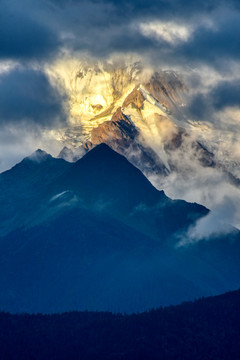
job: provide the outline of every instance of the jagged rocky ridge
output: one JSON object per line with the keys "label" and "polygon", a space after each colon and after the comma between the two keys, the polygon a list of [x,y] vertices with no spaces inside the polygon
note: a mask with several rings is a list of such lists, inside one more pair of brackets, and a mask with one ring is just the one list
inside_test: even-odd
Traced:
{"label": "jagged rocky ridge", "polygon": [[[73,147],[69,148],[65,147],[63,151],[60,152],[59,157],[74,161],[82,156],[86,151],[103,142],[107,144],[120,153],[125,155],[135,165],[147,173],[154,171],[165,174],[169,173],[169,164],[167,167],[163,160],[152,146],[151,133],[149,138],[144,139],[145,129],[147,134],[152,131],[158,129],[158,123],[164,127],[169,115],[180,113],[179,105],[182,101],[184,86],[182,82],[175,73],[167,72],[153,74],[149,81],[141,85],[139,77],[135,75],[131,78],[127,77],[125,86],[123,86],[121,91],[115,91],[115,85],[113,85],[113,101],[108,108],[98,114],[94,117],[84,121],[79,127],[75,126],[67,130],[66,144],[71,138]],[[178,133],[174,125],[171,125],[170,133],[174,130],[174,134],[170,134],[171,147],[174,147]],[[126,69],[122,69],[118,77],[121,84],[123,78],[125,79],[127,73]],[[156,124],[149,123],[148,117],[154,117]],[[139,64],[136,64],[137,74],[141,73],[141,68]],[[81,138],[86,129],[87,132],[84,142]],[[82,145],[77,148],[76,143],[81,144],[82,140]],[[133,90],[128,91],[134,85]]]}
{"label": "jagged rocky ridge", "polygon": [[165,178],[174,173],[176,178],[190,180],[195,176],[197,166],[201,169],[208,168],[214,169],[224,177],[227,182],[239,186],[239,180],[229,163],[219,157],[213,143],[203,138],[206,131],[205,126],[187,119],[185,108],[188,90],[181,76],[174,71],[161,71],[153,73],[146,73],[141,63],[137,63],[114,66],[103,62],[93,66],[82,63],[78,64],[80,70],[73,72],[70,79],[66,79],[66,73],[63,77],[71,99],[71,126],[63,131],[60,137],[65,146],[58,156],[69,161],[76,161],[96,145],[103,142],[125,156],[159,187],[168,185]]}

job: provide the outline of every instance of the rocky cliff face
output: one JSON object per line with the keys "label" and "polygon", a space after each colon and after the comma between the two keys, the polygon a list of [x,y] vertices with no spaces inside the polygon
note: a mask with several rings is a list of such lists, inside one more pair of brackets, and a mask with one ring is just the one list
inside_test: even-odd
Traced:
{"label": "rocky cliff face", "polygon": [[56,65],[55,72],[69,93],[70,109],[70,126],[57,135],[65,146],[58,156],[70,161],[75,161],[84,155],[88,150],[101,143],[105,143],[120,153],[125,155],[133,164],[137,166],[147,175],[151,173],[166,175],[173,171],[177,170],[176,152],[186,151],[186,147],[193,152],[203,166],[212,166],[213,162],[210,153],[197,142],[191,142],[186,127],[186,123],[183,119],[182,108],[186,91],[186,87],[182,79],[177,73],[170,71],[161,71],[147,74],[140,63],[136,62],[129,64],[116,65],[104,63],[91,65],[82,62],[80,63],[70,64],[73,71],[67,70],[66,65],[60,63]]}
{"label": "rocky cliff face", "polygon": [[170,136],[167,132],[176,132],[175,127],[168,118],[170,113],[176,113],[181,103],[184,92],[184,85],[180,78],[174,73],[169,72],[151,73],[147,74],[139,62],[119,65],[103,63],[90,66],[84,62],[65,64],[60,62],[55,65],[54,74],[66,89],[69,95],[70,111],[70,123],[68,128],[60,132],[58,130],[57,136],[60,140],[65,145],[59,156],[67,160],[75,161],[91,148],[103,141],[119,152],[125,155],[136,165],[146,172],[154,171],[168,173],[165,158],[165,152],[158,156],[159,140]]}
{"label": "rocky cliff face", "polygon": [[97,127],[92,129],[91,134],[91,142],[95,145],[102,143],[106,143],[113,147],[118,147],[123,148],[130,145],[133,140],[137,137],[138,131],[134,124],[122,111],[120,106],[113,115],[111,120],[104,122]]}

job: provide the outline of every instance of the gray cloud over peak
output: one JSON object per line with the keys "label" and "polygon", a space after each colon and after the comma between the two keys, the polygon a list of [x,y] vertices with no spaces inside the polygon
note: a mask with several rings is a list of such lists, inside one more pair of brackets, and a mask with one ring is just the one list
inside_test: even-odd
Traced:
{"label": "gray cloud over peak", "polygon": [[21,123],[37,127],[54,128],[64,125],[67,117],[64,104],[64,96],[53,86],[52,86],[47,77],[41,70],[34,70],[33,68],[21,67],[16,67],[11,71],[0,74],[0,125],[3,126],[16,123]]}
{"label": "gray cloud over peak", "polygon": [[236,80],[231,82],[223,81],[219,82],[218,86],[214,88],[211,92],[212,101],[215,108],[219,110],[220,110],[226,107],[236,107],[234,106],[240,107],[240,80]]}
{"label": "gray cloud over peak", "polygon": [[60,45],[59,37],[57,33],[49,26],[47,12],[47,8],[41,10],[39,1],[32,1],[24,0],[20,2],[15,0],[1,0],[0,5],[0,59],[12,59],[28,61],[31,60],[40,60],[43,58],[48,58],[54,54]]}
{"label": "gray cloud over peak", "polygon": [[199,92],[195,93],[191,98],[189,102],[189,105],[186,109],[188,117],[197,120],[209,121],[213,122],[215,121],[219,121],[219,113],[228,108],[235,108],[240,109],[240,78],[235,80],[225,80],[217,81],[215,85],[206,92],[205,89],[199,89]]}
{"label": "gray cloud over peak", "polygon": [[[169,1],[163,0],[154,0],[150,2],[140,0],[130,1],[113,1],[47,0],[24,0],[20,2],[16,0],[1,0],[0,5],[0,59],[14,59],[27,61],[48,59],[54,56],[58,56],[61,49],[66,48],[70,51],[86,51],[95,56],[108,56],[113,52],[136,52],[140,54],[144,52],[151,52],[150,57],[162,62],[176,64],[186,62],[218,62],[224,59],[238,59],[239,55],[238,39],[240,10],[238,2],[233,0],[227,1],[202,0],[198,2],[187,0],[173,0]],[[139,24],[155,22],[169,23],[169,28],[166,28],[166,32],[171,32],[175,24],[199,24],[186,42],[172,43],[167,42],[165,37],[157,39],[140,32]],[[211,27],[202,26],[203,21],[212,23]]]}

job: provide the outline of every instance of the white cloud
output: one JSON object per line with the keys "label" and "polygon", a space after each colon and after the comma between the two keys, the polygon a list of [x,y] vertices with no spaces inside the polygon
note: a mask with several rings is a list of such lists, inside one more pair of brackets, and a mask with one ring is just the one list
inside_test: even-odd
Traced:
{"label": "white cloud", "polygon": [[213,210],[206,216],[198,220],[194,226],[191,226],[185,234],[181,235],[180,239],[181,239],[177,246],[184,246],[195,243],[203,239],[205,240],[212,239],[215,237],[222,236],[233,233],[237,230],[229,224],[232,222],[240,223],[240,215],[238,207],[240,197],[238,193],[238,198],[233,198],[230,194],[230,196],[225,195],[222,199],[220,204]]}
{"label": "white cloud", "polygon": [[142,35],[146,37],[152,38],[159,41],[163,40],[173,45],[174,45],[180,41],[184,42],[188,40],[191,35],[193,30],[191,26],[187,25],[179,24],[172,22],[165,22],[155,21],[153,22],[144,22],[139,24],[139,29]]}
{"label": "white cloud", "polygon": [[20,65],[16,62],[11,60],[6,60],[8,61],[0,61],[0,75],[8,72],[12,70],[17,66]]}

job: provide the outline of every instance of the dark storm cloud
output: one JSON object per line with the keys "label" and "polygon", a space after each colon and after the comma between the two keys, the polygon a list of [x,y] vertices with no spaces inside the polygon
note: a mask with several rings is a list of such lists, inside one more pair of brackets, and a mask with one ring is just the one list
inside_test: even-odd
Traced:
{"label": "dark storm cloud", "polygon": [[198,28],[189,41],[173,49],[179,57],[180,57],[184,60],[202,62],[211,64],[214,63],[219,63],[223,60],[240,60],[240,48],[239,44],[240,22],[240,12],[235,13],[233,12],[224,12],[217,13],[213,19],[212,27],[208,28],[202,26]]}
{"label": "dark storm cloud", "polygon": [[230,82],[222,81],[220,82],[217,87],[216,87],[212,90],[210,95],[211,95],[213,105],[214,105],[215,109],[220,110],[226,107],[240,107],[240,82],[239,80],[237,81]]}
{"label": "dark storm cloud", "polygon": [[0,59],[11,59],[20,60],[35,59],[39,60],[51,56],[60,45],[59,36],[48,24],[49,16],[47,13],[47,7],[44,7],[44,12],[39,11],[39,5],[36,1],[31,2],[27,0],[20,1],[18,2],[14,0],[2,0],[0,3]]}
{"label": "dark storm cloud", "polygon": [[22,122],[29,125],[33,125],[50,128],[59,126],[64,124],[66,117],[64,106],[64,97],[50,84],[48,79],[43,72],[25,68],[18,68],[8,73],[2,74],[0,77],[0,126],[20,123]]}
{"label": "dark storm cloud", "polygon": [[[96,56],[106,56],[115,51],[119,51],[124,53],[133,51],[142,54],[147,51],[152,59],[175,65],[187,63],[204,63],[217,66],[227,60],[239,60],[240,50],[238,34],[240,33],[240,12],[237,6],[237,2],[212,1],[208,0],[198,2],[174,0],[170,1],[133,1],[92,2],[88,3],[76,1],[70,3],[63,1],[61,10],[66,16],[61,20],[65,30],[72,33],[73,37],[65,42],[65,46],[75,50],[85,50]],[[163,39],[147,36],[140,31],[139,24],[146,22],[150,23],[153,21],[171,21],[194,28],[192,33],[187,41],[171,44]],[[211,21],[211,26],[206,26],[205,20]]]}
{"label": "dark storm cloud", "polygon": [[[115,51],[141,53],[151,51],[151,58],[160,59],[168,63],[197,62],[218,62],[223,59],[238,59],[240,51],[238,44],[238,36],[240,29],[240,15],[238,2],[233,0],[226,1],[208,0],[195,1],[185,0],[154,0],[150,1],[138,0],[133,1],[121,0],[102,1],[94,0],[90,1],[78,0],[20,0],[1,0],[0,5],[0,59],[9,59],[40,60],[59,54],[60,48],[66,48],[70,51],[86,51],[95,56],[107,56]],[[171,44],[145,36],[140,32],[138,24],[142,22],[161,21],[176,21],[184,24],[192,21],[196,25],[200,18],[211,18],[216,30],[199,26],[186,43]]]}
{"label": "dark storm cloud", "polygon": [[200,94],[195,95],[191,100],[189,105],[187,108],[187,115],[191,118],[195,119],[196,120],[203,120],[203,119],[207,121],[211,120],[212,113],[213,109],[209,96],[204,95],[200,93]]}
{"label": "dark storm cloud", "polygon": [[188,112],[188,116],[197,120],[204,120],[209,121],[213,120],[216,112],[217,111],[223,110],[229,107],[236,107],[240,108],[240,79],[235,81],[221,81],[208,92],[204,94],[199,93],[192,98],[189,106],[187,110]]}
{"label": "dark storm cloud", "polygon": [[[143,0],[120,0],[107,0],[103,1],[99,0],[91,1],[96,6],[101,6],[105,7],[109,6],[114,9],[116,14],[120,17],[122,16],[122,20],[129,21],[130,18],[150,16],[152,17],[156,16],[160,17],[179,16],[184,16],[187,14],[199,12],[209,12],[217,8],[220,4],[224,4],[224,1],[218,0],[202,0],[197,2],[192,0],[153,0],[149,1]],[[77,6],[82,6],[85,2],[81,0],[51,0],[52,3],[57,4],[63,7],[68,7],[72,5]],[[234,5],[239,3],[233,0],[229,0],[228,4]],[[94,17],[97,14],[93,14]]]}

